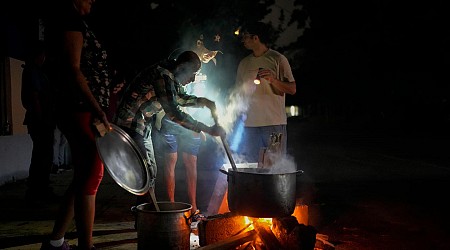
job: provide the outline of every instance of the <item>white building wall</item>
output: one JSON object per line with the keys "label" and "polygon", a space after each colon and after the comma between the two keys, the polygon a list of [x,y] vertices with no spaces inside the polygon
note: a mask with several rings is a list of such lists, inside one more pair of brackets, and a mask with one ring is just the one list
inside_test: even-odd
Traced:
{"label": "white building wall", "polygon": [[11,126],[12,135],[8,136],[0,136],[0,185],[16,180],[25,179],[28,175],[28,171],[31,158],[32,142],[30,137],[27,132],[26,126],[22,125],[25,114],[25,110],[22,106],[20,96],[21,88],[22,64],[25,62],[12,58],[8,59],[10,73],[4,75],[10,75],[10,79],[6,79],[6,82],[11,84],[11,111],[12,115]]}

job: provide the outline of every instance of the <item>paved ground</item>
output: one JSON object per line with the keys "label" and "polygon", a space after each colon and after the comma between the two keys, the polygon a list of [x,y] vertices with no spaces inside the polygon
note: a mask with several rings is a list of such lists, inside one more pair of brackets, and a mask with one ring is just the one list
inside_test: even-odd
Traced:
{"label": "paved ground", "polygon": [[301,124],[298,130],[289,133],[300,142],[299,153],[295,154],[296,160],[309,176],[311,185],[302,194],[308,194],[307,190],[311,190],[310,209],[310,222],[322,233],[329,236],[338,249],[450,249],[446,240],[450,235],[450,217],[448,212],[450,207],[444,198],[450,183],[450,159],[449,155],[450,143],[448,132],[436,131],[423,129],[369,130],[347,126],[338,128],[325,127],[309,121]]}
{"label": "paved ground", "polygon": [[[354,128],[350,126],[334,127],[325,126],[316,121],[291,119],[289,127],[289,154],[294,157],[299,169],[305,170],[305,174],[298,179],[297,194],[309,207],[309,224],[315,227],[320,234],[327,235],[336,248],[341,250],[360,249],[450,249],[449,245],[446,241],[450,235],[450,208],[446,199],[450,176],[449,135],[431,131],[379,130]],[[58,205],[57,201],[46,204],[27,204],[24,199],[25,185],[23,180],[0,187],[0,249],[39,249],[39,243],[46,234],[50,232]],[[133,226],[135,219],[129,208],[135,204],[135,196],[122,189],[106,174],[98,193],[95,232],[95,244],[100,249],[135,249],[137,236]],[[217,154],[209,152],[221,147],[209,141],[202,147],[199,159],[199,207],[204,211],[208,211],[208,206],[217,178],[223,175],[218,171]],[[56,193],[62,195],[71,177],[71,170],[51,177]],[[183,187],[183,170],[181,165],[178,169],[176,201],[187,202]],[[165,200],[162,181],[158,178],[156,191],[158,200]],[[67,237],[72,244],[76,244],[73,226]]]}

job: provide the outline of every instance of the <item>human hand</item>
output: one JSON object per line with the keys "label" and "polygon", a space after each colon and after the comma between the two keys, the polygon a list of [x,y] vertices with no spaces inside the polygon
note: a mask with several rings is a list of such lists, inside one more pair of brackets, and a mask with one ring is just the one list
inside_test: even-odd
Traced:
{"label": "human hand", "polygon": [[213,136],[217,136],[224,137],[226,136],[226,132],[225,132],[224,128],[216,124],[217,125],[212,126],[208,128],[208,131],[204,131]]}
{"label": "human hand", "polygon": [[207,107],[210,111],[215,123],[219,122],[218,121],[217,113],[216,112],[217,108],[214,102],[206,98],[201,97],[199,98],[198,98],[197,102],[199,105]]}
{"label": "human hand", "polygon": [[112,129],[112,128],[107,118],[106,113],[103,112],[103,111],[99,111],[97,116],[94,120],[94,125],[96,128],[100,136],[104,136],[108,131],[109,133]]}
{"label": "human hand", "polygon": [[265,69],[263,68],[258,71],[258,75],[259,77],[264,79],[268,81],[270,83],[271,83],[276,80],[275,74],[269,69]]}
{"label": "human hand", "polygon": [[125,81],[123,81],[121,82],[116,84],[113,88],[113,94],[117,94],[118,93],[122,90],[125,85]]}
{"label": "human hand", "polygon": [[197,100],[198,105],[206,107],[212,111],[215,111],[216,109],[216,107],[215,102],[212,101],[208,99],[203,97],[199,97]]}

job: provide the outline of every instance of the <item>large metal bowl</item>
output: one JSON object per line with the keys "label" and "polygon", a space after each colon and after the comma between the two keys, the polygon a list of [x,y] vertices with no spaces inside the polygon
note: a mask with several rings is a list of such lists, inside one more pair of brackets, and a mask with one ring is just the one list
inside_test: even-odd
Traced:
{"label": "large metal bowl", "polygon": [[104,135],[103,137],[97,136],[96,141],[97,147],[101,158],[108,172],[118,185],[131,193],[138,195],[143,195],[150,189],[150,174],[146,166],[146,162],[139,148],[130,136],[118,126],[111,124],[112,130]]}

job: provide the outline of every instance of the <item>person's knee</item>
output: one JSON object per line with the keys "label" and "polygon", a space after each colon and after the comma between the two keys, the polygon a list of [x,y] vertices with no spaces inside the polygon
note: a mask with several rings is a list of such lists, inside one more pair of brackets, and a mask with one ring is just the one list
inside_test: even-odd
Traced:
{"label": "person's knee", "polygon": [[104,175],[104,168],[102,163],[99,157],[95,157],[92,161],[87,162],[86,161],[84,165],[80,166],[83,169],[77,169],[76,180],[76,185],[79,185],[79,190],[85,195],[95,195],[102,180]]}
{"label": "person's knee", "polygon": [[98,189],[99,186],[102,180],[103,176],[104,175],[99,175],[91,178],[90,179],[85,186],[83,193],[83,194],[88,195],[94,195],[97,193]]}

